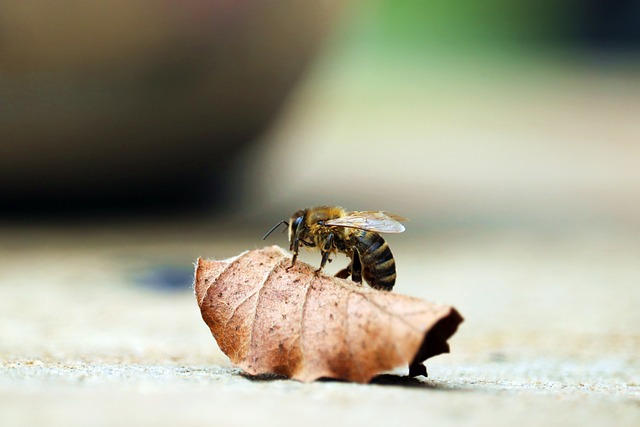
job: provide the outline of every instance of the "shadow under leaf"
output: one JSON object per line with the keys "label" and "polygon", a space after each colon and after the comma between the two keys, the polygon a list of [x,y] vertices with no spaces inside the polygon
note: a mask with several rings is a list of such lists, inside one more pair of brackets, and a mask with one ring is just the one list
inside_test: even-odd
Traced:
{"label": "shadow under leaf", "polygon": [[389,374],[383,374],[375,377],[371,380],[370,384],[389,386],[409,387],[427,389],[447,391],[468,391],[469,389],[453,386],[433,380],[425,380],[418,377]]}

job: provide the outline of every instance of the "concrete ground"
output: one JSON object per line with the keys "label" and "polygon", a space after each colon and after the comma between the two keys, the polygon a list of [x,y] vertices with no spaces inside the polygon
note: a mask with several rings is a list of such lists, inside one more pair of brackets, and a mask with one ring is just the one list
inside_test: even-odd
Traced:
{"label": "concrete ground", "polygon": [[[450,342],[453,352],[427,361],[429,379],[410,380],[388,376],[369,386],[328,381],[306,384],[274,378],[248,378],[232,366],[217,347],[202,319],[189,286],[195,257],[223,258],[260,245],[261,230],[183,222],[151,225],[75,226],[3,226],[0,238],[0,426],[214,425],[321,426],[331,423],[349,425],[491,425],[636,426],[640,421],[640,248],[638,236],[594,229],[550,235],[502,230],[487,232],[463,230],[390,237],[400,273],[395,291],[455,306],[466,319]],[[283,235],[269,243],[285,244]],[[304,258],[317,263],[316,255]]]}

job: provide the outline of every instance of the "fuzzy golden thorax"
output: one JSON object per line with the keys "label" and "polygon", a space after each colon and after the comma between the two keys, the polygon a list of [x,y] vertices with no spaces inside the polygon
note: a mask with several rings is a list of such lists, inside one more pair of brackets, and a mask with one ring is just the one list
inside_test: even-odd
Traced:
{"label": "fuzzy golden thorax", "polygon": [[309,209],[305,218],[304,223],[306,227],[309,240],[313,242],[313,246],[327,250],[331,252],[335,252],[335,244],[330,247],[325,247],[329,235],[333,234],[335,239],[340,239],[346,230],[341,227],[333,227],[324,225],[324,222],[331,219],[338,218],[344,215],[344,210],[339,207],[323,206]]}
{"label": "fuzzy golden thorax", "polygon": [[317,207],[299,210],[290,219],[289,235],[290,249],[293,250],[293,246],[296,238],[298,239],[298,244],[310,248],[318,248],[327,250],[335,253],[336,249],[335,243],[329,247],[325,247],[328,238],[331,233],[334,237],[334,241],[343,241],[349,237],[351,230],[347,228],[323,225],[328,220],[342,217],[345,213],[344,209],[334,206],[320,206]]}

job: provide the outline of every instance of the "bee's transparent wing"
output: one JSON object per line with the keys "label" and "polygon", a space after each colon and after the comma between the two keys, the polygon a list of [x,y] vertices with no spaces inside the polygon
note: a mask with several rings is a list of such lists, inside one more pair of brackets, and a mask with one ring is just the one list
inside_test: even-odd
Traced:
{"label": "bee's transparent wing", "polygon": [[355,228],[383,233],[401,233],[406,229],[399,221],[406,221],[406,218],[386,212],[380,211],[356,211],[350,212],[339,218],[327,220],[324,224],[331,226],[338,226]]}

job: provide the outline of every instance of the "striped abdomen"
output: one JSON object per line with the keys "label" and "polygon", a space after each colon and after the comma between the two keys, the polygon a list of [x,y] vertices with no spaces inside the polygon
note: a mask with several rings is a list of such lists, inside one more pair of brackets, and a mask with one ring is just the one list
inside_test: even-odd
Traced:
{"label": "striped abdomen", "polygon": [[362,276],[367,283],[372,287],[377,289],[390,291],[393,287],[395,283],[396,277],[395,261],[388,245],[382,237],[377,233],[368,231],[364,231],[359,237],[356,246],[357,251],[360,257],[362,268]]}

